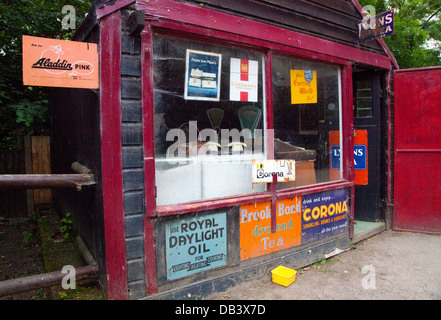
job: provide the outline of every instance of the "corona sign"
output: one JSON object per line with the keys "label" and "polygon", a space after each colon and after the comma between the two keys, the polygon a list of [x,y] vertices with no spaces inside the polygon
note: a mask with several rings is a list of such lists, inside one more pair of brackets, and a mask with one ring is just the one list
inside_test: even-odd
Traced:
{"label": "corona sign", "polygon": [[282,182],[295,181],[295,160],[252,160],[252,183],[272,183],[273,179],[273,175],[277,175],[277,182]]}
{"label": "corona sign", "polygon": [[347,231],[347,224],[349,212],[347,189],[340,189],[342,190],[337,190],[302,196],[302,235],[301,233],[302,244],[312,241],[318,240],[328,236],[334,235],[342,232]]}

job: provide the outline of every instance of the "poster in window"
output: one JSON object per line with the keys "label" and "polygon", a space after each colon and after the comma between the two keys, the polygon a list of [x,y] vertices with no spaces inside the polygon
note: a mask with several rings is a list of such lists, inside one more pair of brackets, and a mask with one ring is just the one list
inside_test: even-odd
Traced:
{"label": "poster in window", "polygon": [[230,101],[235,101],[258,102],[258,61],[234,58],[231,58],[230,63]]}
{"label": "poster in window", "polygon": [[184,98],[187,100],[202,100],[219,101],[220,95],[221,59],[222,55],[215,53],[199,51],[187,49],[186,54],[186,62],[185,87]]}
{"label": "poster in window", "polygon": [[291,92],[291,104],[306,104],[317,103],[317,76],[316,71],[312,70],[290,70]]}

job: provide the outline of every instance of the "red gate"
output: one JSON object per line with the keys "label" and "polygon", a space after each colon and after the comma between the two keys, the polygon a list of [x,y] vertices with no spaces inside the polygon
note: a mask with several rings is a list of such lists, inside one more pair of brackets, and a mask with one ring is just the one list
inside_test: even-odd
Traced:
{"label": "red gate", "polygon": [[441,67],[430,67],[432,68],[412,69],[395,71],[395,153],[394,184],[394,221],[393,226],[394,230],[441,234]]}

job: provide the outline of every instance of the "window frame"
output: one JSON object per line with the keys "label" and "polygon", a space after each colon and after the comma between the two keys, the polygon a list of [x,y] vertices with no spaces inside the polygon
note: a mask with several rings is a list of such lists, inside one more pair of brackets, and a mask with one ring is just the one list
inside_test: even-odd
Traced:
{"label": "window frame", "polygon": [[[192,25],[179,23],[167,20],[157,19],[159,20],[146,21],[146,26],[141,36],[141,49],[143,76],[144,167],[146,216],[171,216],[180,214],[221,208],[256,202],[270,201],[274,198],[286,198],[353,186],[353,154],[348,151],[353,143],[352,135],[353,129],[352,106],[352,65],[350,61],[341,59],[324,53],[316,53],[293,47],[246,36],[207,28],[202,28]],[[155,167],[154,140],[153,70],[153,34],[183,38],[189,38],[196,41],[210,42],[217,45],[230,46],[261,52],[265,58],[262,68],[264,79],[263,87],[264,93],[264,103],[266,111],[266,121],[263,125],[265,129],[265,145],[269,160],[274,158],[274,141],[269,135],[274,128],[273,109],[272,64],[272,55],[282,55],[294,58],[338,66],[340,70],[340,94],[341,106],[340,111],[341,143],[343,151],[341,158],[341,179],[332,181],[294,188],[277,190],[270,183],[265,192],[211,199],[200,200],[191,202],[158,206],[156,204]]]}

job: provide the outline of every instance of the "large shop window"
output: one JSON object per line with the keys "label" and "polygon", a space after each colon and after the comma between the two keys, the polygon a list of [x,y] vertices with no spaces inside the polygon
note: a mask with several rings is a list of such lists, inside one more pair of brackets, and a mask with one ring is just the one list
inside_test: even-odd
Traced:
{"label": "large shop window", "polygon": [[255,51],[160,35],[155,35],[153,55],[154,64],[155,168],[157,192],[157,206],[261,192],[266,190],[266,184],[253,185],[251,177],[251,160],[266,158],[264,138],[266,119],[264,88],[263,54]]}
{"label": "large shop window", "polygon": [[340,134],[341,123],[340,110],[341,106],[340,81],[340,71],[339,67],[315,62],[311,62],[282,56],[273,55],[272,66],[274,129],[275,144],[274,145],[275,159],[296,159],[296,182],[279,183],[278,188],[289,188],[342,179],[340,157],[341,151]]}

